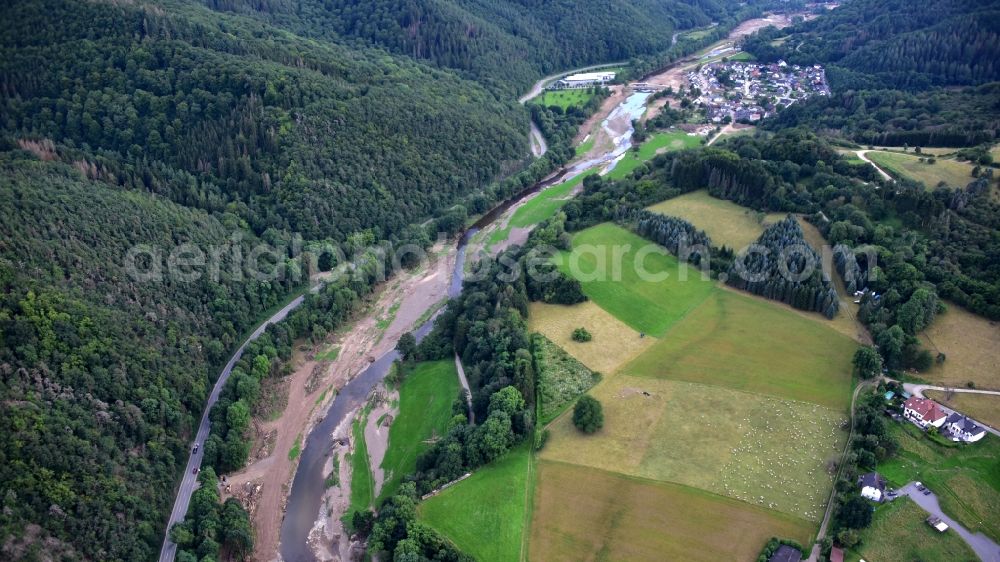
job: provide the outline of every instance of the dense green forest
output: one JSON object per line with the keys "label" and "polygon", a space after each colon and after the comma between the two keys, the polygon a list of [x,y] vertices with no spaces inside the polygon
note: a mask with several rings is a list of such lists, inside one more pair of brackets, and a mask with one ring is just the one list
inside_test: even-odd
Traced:
{"label": "dense green forest", "polygon": [[[746,41],[745,48],[765,61],[782,57],[790,63],[803,65],[820,64],[826,66],[831,88],[836,91],[851,89],[893,89],[922,90],[932,86],[959,85],[975,85],[1000,80],[1000,5],[996,0],[956,0],[945,2],[930,0],[853,0],[820,17],[806,21],[784,30],[769,29]],[[771,42],[779,37],[787,37],[778,46]]]}
{"label": "dense green forest", "polygon": [[[267,377],[282,376],[295,339],[323,337],[350,316],[378,282],[378,253],[363,248],[411,242],[426,246],[438,232],[456,233],[468,217],[535,182],[574,154],[569,139],[591,109],[567,111],[517,105],[514,93],[549,68],[632,56],[663,47],[674,27],[706,24],[723,6],[711,1],[675,11],[655,2],[611,3],[576,11],[558,3],[385,4],[384,11],[359,2],[223,4],[179,0],[145,3],[91,3],[39,0],[4,5],[0,22],[0,358],[0,499],[0,558],[19,559],[54,553],[67,559],[149,560],[158,552],[177,480],[208,390],[231,351],[263,314],[306,288],[306,252],[320,244],[338,244],[357,266],[354,274],[307,297],[305,305],[247,349],[213,413],[213,436],[204,444],[205,466],[230,471],[245,463],[249,447],[247,416],[257,414]],[[213,560],[223,552],[246,552],[245,519],[232,504],[209,509],[205,497],[178,533],[182,556]],[[186,281],[171,277],[140,282],[129,269],[130,249],[143,246],[163,254],[137,258],[142,273],[168,268],[168,252],[181,244],[223,251],[219,274]],[[551,138],[549,155],[531,162],[526,135],[532,114]],[[402,29],[387,19],[415,12],[427,34],[409,44],[389,41]],[[255,281],[236,257],[263,243],[271,247],[258,268],[274,276]],[[469,22],[467,17],[496,19],[451,48],[448,36]],[[621,31],[640,20],[645,31],[629,35]],[[322,269],[346,264],[320,259]],[[508,64],[519,73],[496,76]],[[537,54],[521,67],[522,53]]]}
{"label": "dense green forest", "polygon": [[320,38],[343,37],[460,71],[514,98],[542,75],[590,64],[622,61],[668,49],[674,31],[709,25],[727,15],[738,3],[732,0],[592,0],[587,2],[470,0],[372,0],[364,2],[353,0],[202,0],[213,9],[249,14],[285,27],[301,35]]}
{"label": "dense green forest", "polygon": [[45,3],[22,3],[8,10],[0,30],[3,52],[0,70],[4,129],[9,137],[48,138],[66,146],[60,159],[85,163],[89,176],[129,188],[152,192],[186,206],[235,214],[259,233],[269,228],[293,230],[307,238],[339,241],[370,228],[377,239],[394,237],[403,226],[428,216],[522,166],[527,154],[528,115],[511,100],[502,100],[471,82],[397,58],[302,39],[264,24],[186,4],[161,9],[54,1]]}
{"label": "dense green forest", "polygon": [[1000,137],[1000,3],[996,1],[966,0],[950,2],[895,0],[853,0],[815,19],[784,29],[766,28],[746,39],[742,47],[764,61],[784,60],[799,65],[824,64],[833,93],[793,105],[762,124],[771,131],[803,125],[819,131],[832,131],[864,144],[903,146],[974,146]]}

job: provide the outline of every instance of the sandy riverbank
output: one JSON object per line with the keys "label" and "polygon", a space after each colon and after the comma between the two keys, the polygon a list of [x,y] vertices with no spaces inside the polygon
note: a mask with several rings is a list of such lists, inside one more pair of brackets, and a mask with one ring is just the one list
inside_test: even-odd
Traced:
{"label": "sandy riverbank", "polygon": [[[273,440],[273,445],[265,448],[266,456],[256,459],[242,471],[226,477],[233,493],[248,489],[256,490],[252,495],[253,510],[252,517],[256,536],[255,561],[269,561],[277,559],[281,525],[288,493],[297,463],[297,458],[290,458],[289,452],[297,445],[301,446],[312,427],[322,418],[335,394],[328,390],[342,388],[348,381],[369,365],[370,358],[380,356],[393,348],[402,334],[413,329],[426,310],[446,298],[457,252],[451,243],[440,243],[430,250],[431,261],[414,270],[405,272],[383,284],[367,309],[342,332],[314,347],[298,341],[292,360],[293,369],[285,384],[288,394],[285,408],[274,421],[254,420],[259,434]],[[328,348],[332,345],[340,346],[339,356],[333,361],[316,361],[315,354]]]}

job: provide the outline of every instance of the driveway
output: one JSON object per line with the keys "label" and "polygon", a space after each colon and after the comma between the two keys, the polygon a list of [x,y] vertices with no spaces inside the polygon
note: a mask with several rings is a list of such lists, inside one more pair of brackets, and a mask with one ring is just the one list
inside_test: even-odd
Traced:
{"label": "driveway", "polygon": [[941,510],[937,497],[933,493],[926,495],[916,489],[915,483],[911,482],[899,490],[899,496],[908,496],[925,511],[939,518],[951,528],[947,532],[955,532],[973,549],[983,562],[1000,562],[1000,545],[982,533],[972,533],[948,516]]}

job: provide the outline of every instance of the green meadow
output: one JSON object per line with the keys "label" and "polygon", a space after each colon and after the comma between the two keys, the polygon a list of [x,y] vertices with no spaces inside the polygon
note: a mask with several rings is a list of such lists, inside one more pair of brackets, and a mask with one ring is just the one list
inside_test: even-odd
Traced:
{"label": "green meadow", "polygon": [[683,131],[667,131],[653,134],[635,150],[629,150],[625,155],[607,175],[608,179],[621,179],[626,177],[642,164],[652,159],[661,152],[680,150],[700,146],[703,137],[689,134]]}
{"label": "green meadow", "polygon": [[415,470],[417,457],[429,447],[428,441],[444,434],[452,414],[452,403],[458,395],[460,386],[454,362],[450,360],[419,363],[410,370],[399,387],[399,413],[390,426],[388,447],[380,467],[385,471],[385,479],[379,498],[386,498],[394,494],[403,478]]}
{"label": "green meadow", "polygon": [[636,376],[695,382],[813,403],[835,409],[843,409],[848,402],[852,386],[852,359],[857,343],[819,322],[763,301],[722,289],[716,291],[654,345],[623,368],[622,373]]}
{"label": "green meadow", "polygon": [[533,489],[533,480],[529,474],[532,468],[531,453],[526,445],[511,451],[504,457],[478,470],[469,478],[420,503],[418,507],[419,518],[453,542],[462,552],[470,555],[480,562],[507,562],[522,559],[522,545],[529,515],[530,495]]}
{"label": "green meadow", "polygon": [[572,106],[582,107],[595,95],[589,92],[589,88],[581,88],[579,89],[551,90],[545,90],[538,96],[532,99],[530,103],[541,105],[546,107],[557,106],[565,110]]}
{"label": "green meadow", "polygon": [[996,540],[1000,540],[1000,439],[993,435],[988,435],[978,442],[968,445],[934,441],[911,424],[891,424],[891,428],[899,443],[900,449],[897,455],[888,461],[879,465],[878,469],[893,485],[900,486],[912,481],[921,481],[936,494],[943,511],[973,532],[982,532]]}
{"label": "green meadow", "polygon": [[[579,232],[573,238],[573,251],[561,253],[554,258],[563,272],[580,278],[584,293],[599,306],[639,332],[660,336],[704,300],[714,289],[714,281],[703,279],[699,270],[680,263],[675,257],[663,251],[640,256],[643,270],[656,278],[642,280],[636,266],[638,251],[656,245],[614,224],[604,223]],[[616,261],[622,267],[615,267]]]}

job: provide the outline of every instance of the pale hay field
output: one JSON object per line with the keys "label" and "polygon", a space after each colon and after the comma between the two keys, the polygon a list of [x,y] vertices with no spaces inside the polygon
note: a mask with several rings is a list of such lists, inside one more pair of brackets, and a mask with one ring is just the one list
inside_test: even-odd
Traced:
{"label": "pale hay field", "polygon": [[971,313],[955,304],[947,303],[948,311],[937,317],[929,328],[919,335],[922,342],[934,355],[940,352],[945,353],[946,359],[944,363],[935,366],[927,372],[921,374],[921,377],[934,384],[945,386],[956,386],[965,387],[969,381],[973,381],[977,388],[1000,390],[1000,324]]}
{"label": "pale hay field", "polygon": [[655,480],[691,486],[812,521],[821,519],[833,479],[827,468],[842,449],[847,434],[840,427],[846,416],[823,406],[699,384],[617,375],[599,384],[590,393],[604,405],[605,427],[595,435],[584,435],[571,424],[571,415],[565,414],[550,425],[550,438],[540,454],[542,459],[582,465]]}
{"label": "pale hay field", "polygon": [[[614,373],[623,365],[653,345],[658,339],[648,335],[644,338],[637,332],[601,308],[591,300],[577,305],[568,306],[547,304],[538,302],[530,304],[529,331],[541,333],[554,343],[592,370],[605,374]],[[583,343],[573,341],[571,337],[572,331],[580,327],[586,328],[593,336],[592,341]]]}

